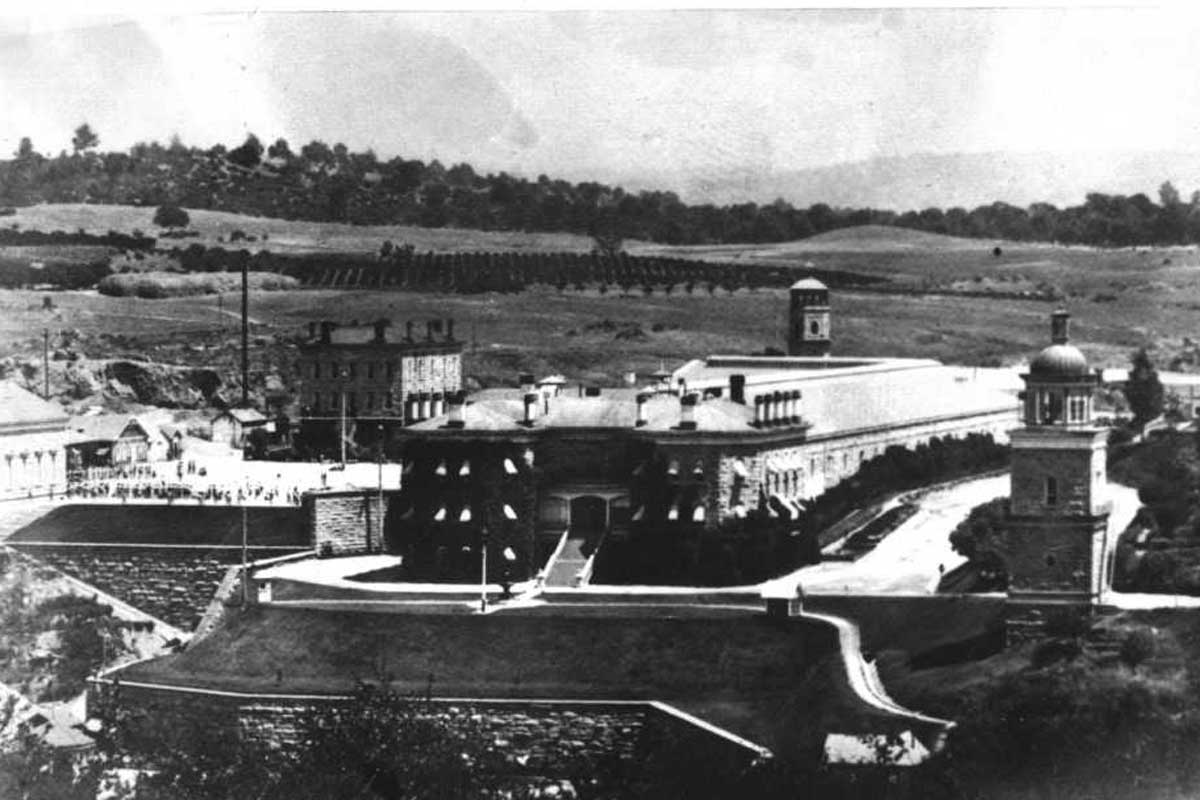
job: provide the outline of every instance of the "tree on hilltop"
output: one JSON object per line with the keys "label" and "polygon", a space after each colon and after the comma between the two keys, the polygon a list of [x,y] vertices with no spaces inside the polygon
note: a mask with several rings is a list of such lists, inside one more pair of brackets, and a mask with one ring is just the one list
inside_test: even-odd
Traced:
{"label": "tree on hilltop", "polygon": [[37,155],[33,147],[30,137],[21,137],[15,156],[18,160],[23,161],[29,160],[33,158]]}
{"label": "tree on hilltop", "polygon": [[228,157],[231,162],[248,169],[252,169],[260,164],[264,150],[263,146],[257,137],[251,132],[242,145],[229,152]]}
{"label": "tree on hilltop", "polygon": [[277,138],[275,142],[267,148],[267,154],[269,158],[282,158],[286,160],[291,160],[293,155],[288,142],[282,138]]}
{"label": "tree on hilltop", "polygon": [[159,227],[170,228],[184,228],[188,226],[190,218],[187,212],[179,206],[171,204],[164,204],[157,209],[152,222]]}
{"label": "tree on hilltop", "polygon": [[75,129],[72,141],[73,150],[77,154],[84,153],[98,146],[100,140],[97,134],[91,129],[89,124],[85,122]]}

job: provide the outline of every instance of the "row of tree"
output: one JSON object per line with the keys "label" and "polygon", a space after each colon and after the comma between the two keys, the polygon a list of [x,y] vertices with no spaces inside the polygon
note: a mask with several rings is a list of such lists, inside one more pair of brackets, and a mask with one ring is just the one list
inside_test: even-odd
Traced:
{"label": "row of tree", "polygon": [[799,209],[781,198],[770,204],[687,204],[671,191],[632,192],[595,182],[572,183],[540,175],[534,181],[505,173],[480,175],[468,163],[450,166],[399,157],[381,161],[372,151],[353,153],[344,145],[312,141],[296,151],[282,138],[267,147],[253,134],[232,150],[219,144],[207,149],[185,146],[175,137],[168,146],[141,142],[127,151],[98,152],[99,137],[86,123],[74,132],[72,152],[46,158],[25,137],[12,160],[0,161],[0,204],[23,205],[41,202],[84,202],[143,205],[173,204],[269,217],[369,224],[400,224],[492,230],[561,231],[596,235],[610,231],[624,237],[675,244],[752,243],[796,240],[839,228],[867,224],[890,225],[955,236],[1116,246],[1200,242],[1200,191],[1185,200],[1170,182],[1160,186],[1157,203],[1141,193],[1130,196],[1091,193],[1081,205],[1062,208],[1043,202],[1024,208],[1001,202],[976,207],[903,211],[836,208],[820,203]]}
{"label": "row of tree", "polygon": [[212,272],[238,270],[244,265],[253,271],[274,272],[297,278],[303,285],[354,288],[383,287],[468,293],[492,291],[519,292],[534,284],[553,285],[561,291],[597,286],[603,292],[614,286],[626,293],[639,289],[647,294],[659,288],[669,294],[678,287],[690,293],[699,288],[709,291],[789,285],[800,277],[817,277],[833,287],[862,286],[885,282],[883,277],[786,266],[770,267],[630,255],[622,251],[611,257],[600,253],[499,252],[419,253],[407,246],[392,247],[386,242],[379,258],[348,253],[298,255],[207,247],[197,243],[170,251],[188,272]]}

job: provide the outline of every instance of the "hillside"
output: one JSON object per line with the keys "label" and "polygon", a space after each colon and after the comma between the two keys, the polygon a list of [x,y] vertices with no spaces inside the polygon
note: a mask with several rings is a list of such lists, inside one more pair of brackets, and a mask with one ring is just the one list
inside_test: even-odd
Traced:
{"label": "hillside", "polygon": [[[372,151],[352,152],[343,145],[312,141],[295,151],[281,138],[268,146],[251,133],[240,146],[188,147],[175,140],[168,148],[156,143],[138,143],[127,152],[97,152],[97,133],[85,124],[76,130],[77,152],[49,158],[37,152],[29,138],[23,139],[14,159],[0,162],[0,211],[44,203],[86,203],[154,207],[164,203],[257,216],[364,225],[414,225],[435,229],[562,232],[681,245],[788,242],[850,226],[883,225],[975,238],[1065,242],[1115,246],[1200,242],[1200,217],[1186,192],[1156,178],[1139,193],[1127,196],[1089,193],[1082,204],[1063,208],[1037,201],[1024,208],[997,200],[970,207],[945,205],[956,200],[955,185],[973,185],[969,173],[944,175],[937,183],[945,194],[920,211],[845,205],[831,188],[806,208],[793,206],[782,191],[772,203],[688,204],[662,187],[636,192],[587,180],[576,183],[541,175],[534,180],[505,173],[480,175],[470,164],[446,165],[397,157],[382,162]],[[896,179],[920,181],[924,171],[920,163],[893,165]],[[1158,184],[1158,204],[1145,194]]]}
{"label": "hillside", "polygon": [[[208,245],[228,244],[235,229],[257,238],[256,242],[235,243],[253,252],[262,249],[283,253],[332,252],[377,253],[383,240],[411,244],[419,251],[457,252],[481,250],[513,252],[589,252],[593,244],[588,237],[567,233],[545,233],[514,231],[487,231],[395,225],[357,225],[251,216],[222,211],[189,208],[189,229],[201,235],[177,240],[161,239],[159,245],[166,248],[176,243],[183,247],[193,243]],[[18,224],[22,229],[72,232],[82,229],[88,233],[100,235],[112,230],[129,233],[136,229],[152,235],[158,230],[152,221],[156,210],[152,207],[71,203],[67,204],[42,204],[17,208],[15,214],[1,220],[6,225]]]}
{"label": "hillside", "polygon": [[915,253],[990,252],[992,247],[1040,247],[1029,243],[1015,243],[1003,240],[979,240],[890,226],[869,224],[839,228],[802,239],[768,244],[704,245],[678,247],[648,243],[634,243],[626,247],[632,252],[648,255],[682,255],[687,252],[688,257],[758,261],[767,261],[809,257],[816,254],[845,253]]}

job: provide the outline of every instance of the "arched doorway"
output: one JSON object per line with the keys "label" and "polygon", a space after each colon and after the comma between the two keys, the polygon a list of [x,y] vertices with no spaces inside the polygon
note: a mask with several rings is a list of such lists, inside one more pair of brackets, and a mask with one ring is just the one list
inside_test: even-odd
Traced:
{"label": "arched doorway", "polygon": [[570,528],[573,536],[594,534],[603,531],[608,525],[607,502],[604,498],[593,495],[583,495],[570,499]]}

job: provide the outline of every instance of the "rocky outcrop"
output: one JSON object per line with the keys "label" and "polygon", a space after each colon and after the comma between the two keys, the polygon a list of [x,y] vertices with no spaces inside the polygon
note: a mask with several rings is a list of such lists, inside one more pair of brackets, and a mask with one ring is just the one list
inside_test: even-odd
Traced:
{"label": "rocky outcrop", "polygon": [[164,408],[195,408],[210,405],[222,382],[219,374],[211,369],[188,367],[177,367],[147,362],[123,361],[111,361],[105,365],[103,373],[107,387],[115,393],[146,405],[152,405]]}

